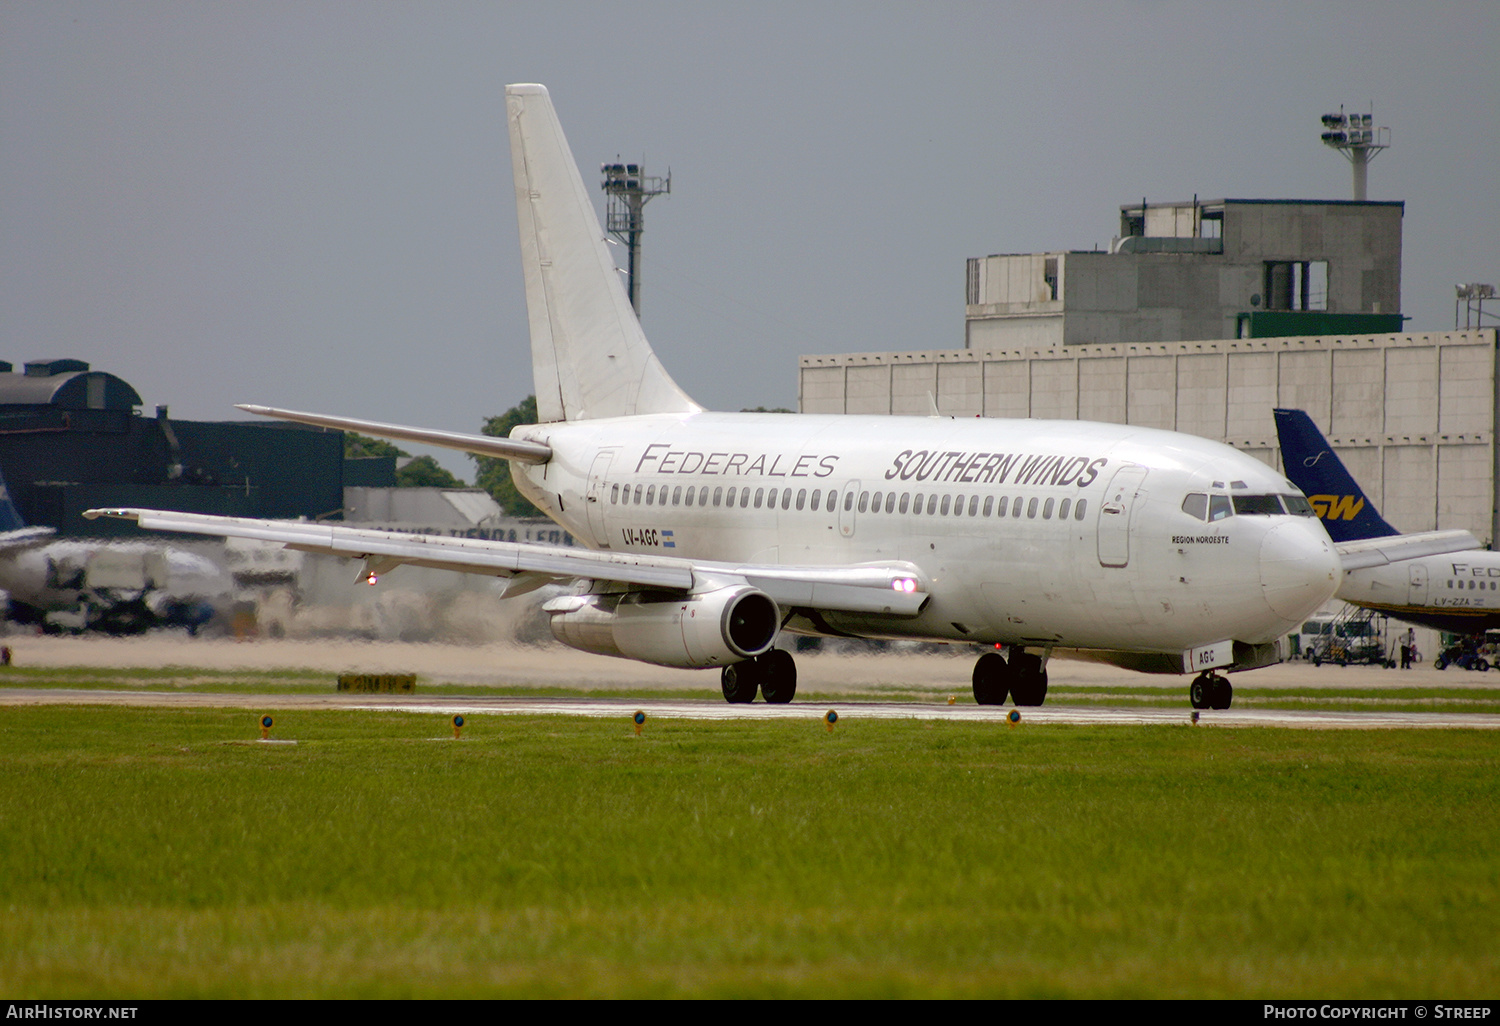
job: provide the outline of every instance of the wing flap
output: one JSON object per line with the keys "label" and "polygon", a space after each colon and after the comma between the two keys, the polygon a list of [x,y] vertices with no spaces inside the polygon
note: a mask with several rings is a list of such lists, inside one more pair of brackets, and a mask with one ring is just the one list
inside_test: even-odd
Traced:
{"label": "wing flap", "polygon": [[1336,544],[1344,570],[1349,571],[1384,565],[1405,560],[1483,548],[1476,537],[1466,530],[1444,530],[1373,538]]}

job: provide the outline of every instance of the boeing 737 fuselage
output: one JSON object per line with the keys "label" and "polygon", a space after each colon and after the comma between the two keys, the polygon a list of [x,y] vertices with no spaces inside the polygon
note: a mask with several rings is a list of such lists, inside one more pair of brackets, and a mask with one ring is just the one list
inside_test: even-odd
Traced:
{"label": "boeing 737 fuselage", "polygon": [[1196,674],[1190,690],[1194,706],[1227,708],[1232,691],[1217,670],[1250,668],[1280,659],[1279,641],[1335,592],[1342,571],[1332,544],[1301,492],[1266,465],[1225,445],[1173,432],[1112,424],[1061,421],[709,413],[690,399],[662,369],[625,297],[590,200],[544,88],[519,84],[506,90],[539,422],[500,439],[259,407],[243,407],[259,414],[507,458],[525,495],[590,547],[586,552],[503,542],[398,535],[325,524],[290,524],[142,510],[91,511],[135,519],[146,528],[252,537],[363,560],[368,583],[403,563],[508,577],[507,595],[572,580],[571,593],[545,604],[555,636],[578,649],[681,667],[718,668],[729,701],[790,701],[797,685],[793,657],[774,645],[781,630],[827,636],[922,639],[1004,646],[979,657],[972,679],[980,703],[1040,704],[1047,690],[1046,657],[1055,648],[1087,649],[1125,665]]}

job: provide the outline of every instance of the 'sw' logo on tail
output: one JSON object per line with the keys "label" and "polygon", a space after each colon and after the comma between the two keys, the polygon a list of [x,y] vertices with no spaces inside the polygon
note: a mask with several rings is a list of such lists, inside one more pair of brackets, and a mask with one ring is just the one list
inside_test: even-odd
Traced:
{"label": "'sw' logo on tail", "polygon": [[1364,508],[1365,502],[1363,496],[1348,496],[1314,495],[1308,499],[1319,518],[1326,520],[1340,520],[1353,521]]}

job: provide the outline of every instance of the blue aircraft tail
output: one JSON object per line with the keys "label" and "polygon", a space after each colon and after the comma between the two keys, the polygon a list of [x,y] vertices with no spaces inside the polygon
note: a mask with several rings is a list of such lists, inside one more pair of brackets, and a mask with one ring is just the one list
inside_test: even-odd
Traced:
{"label": "blue aircraft tail", "polygon": [[0,475],[0,533],[22,530],[26,526],[10,496],[2,475]]}
{"label": "blue aircraft tail", "polygon": [[1274,413],[1286,475],[1308,498],[1335,543],[1396,535],[1400,533],[1384,520],[1335,454],[1324,436],[1304,411],[1292,409],[1274,409]]}

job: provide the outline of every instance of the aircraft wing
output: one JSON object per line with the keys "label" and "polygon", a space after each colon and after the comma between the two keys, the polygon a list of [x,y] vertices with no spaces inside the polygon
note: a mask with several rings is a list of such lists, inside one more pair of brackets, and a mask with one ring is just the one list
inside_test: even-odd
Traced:
{"label": "aircraft wing", "polygon": [[255,414],[309,425],[356,432],[378,437],[424,444],[532,464],[546,463],[551,457],[551,449],[547,445],[523,440],[419,428],[239,403],[236,408]]}
{"label": "aircraft wing", "polygon": [[48,540],[52,539],[55,534],[55,529],[51,527],[24,527],[13,530],[0,532],[0,554],[29,547]]}
{"label": "aircraft wing", "polygon": [[740,580],[763,591],[784,608],[798,607],[916,617],[929,596],[926,578],[914,564],[898,561],[838,566],[790,566],[712,562],[648,554],[620,553],[478,539],[390,532],[319,523],[249,519],[132,508],[91,509],[82,514],[89,519],[105,516],[135,521],[140,527],[151,530],[254,539],[281,544],[296,550],[365,560],[365,580],[404,564],[510,578],[507,594],[519,594],[551,581],[586,579],[683,592],[720,587]]}
{"label": "aircraft wing", "polygon": [[1481,549],[1482,545],[1470,532],[1463,530],[1446,530],[1411,534],[1395,535],[1338,543],[1336,547],[1346,572],[1417,558]]}

